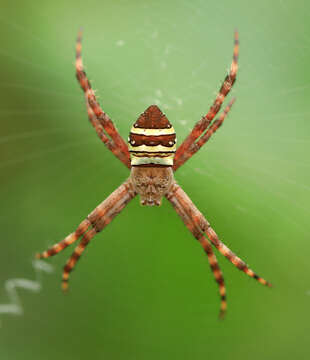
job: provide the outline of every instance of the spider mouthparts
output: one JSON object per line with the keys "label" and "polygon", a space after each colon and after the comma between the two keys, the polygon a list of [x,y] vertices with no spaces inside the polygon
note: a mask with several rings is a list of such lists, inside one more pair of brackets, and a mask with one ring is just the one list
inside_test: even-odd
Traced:
{"label": "spider mouthparts", "polygon": [[155,206],[153,205],[159,206],[161,205],[161,201],[157,200],[144,200],[146,199],[140,201],[141,205],[146,206],[144,205],[151,206]]}

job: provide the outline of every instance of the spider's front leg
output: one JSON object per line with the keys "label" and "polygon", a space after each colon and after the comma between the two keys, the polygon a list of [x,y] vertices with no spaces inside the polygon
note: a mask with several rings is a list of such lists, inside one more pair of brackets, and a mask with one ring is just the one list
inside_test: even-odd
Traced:
{"label": "spider's front leg", "polygon": [[88,98],[86,98],[87,111],[89,120],[94,128],[98,136],[101,140],[112,153],[122,162],[123,162],[126,167],[130,169],[131,167],[130,160],[127,155],[124,154],[121,150],[121,149],[116,146],[112,139],[109,139],[106,135],[104,131],[104,129],[102,125],[95,115],[93,111],[88,102]]}
{"label": "spider's front leg", "polygon": [[262,284],[271,287],[271,284],[259,276],[252,270],[248,266],[248,265],[235,254],[225,245],[220,241],[217,235],[205,218],[178,184],[174,183],[169,192],[166,196],[182,219],[185,224],[195,237],[202,245],[209,256],[206,249],[208,249],[207,240],[204,236],[205,233],[208,238],[217,249],[232,263],[239,269]]}
{"label": "spider's front leg", "polygon": [[[82,46],[81,42],[82,38],[82,31],[80,31],[78,35],[76,46],[76,75],[81,87],[85,94],[88,114],[89,118],[99,137],[113,154],[117,157],[124,163],[126,167],[131,168],[130,162],[130,158],[127,144],[119,134],[113,123],[107,114],[100,107],[90,83],[84,70],[81,54]],[[104,129],[111,138],[110,140],[104,132]]]}
{"label": "spider's front leg", "polygon": [[238,31],[235,32],[233,58],[229,73],[225,78],[215,100],[206,115],[202,117],[202,119],[196,123],[193,129],[183,142],[178,148],[175,155],[173,169],[175,171],[181,166],[196,152],[207,142],[212,135],[222,124],[235,99],[231,101],[219,118],[213,121],[214,118],[219,111],[226,97],[235,83],[238,67],[239,41]]}
{"label": "spider's front leg", "polygon": [[123,209],[137,194],[133,187],[130,179],[128,179],[120,186],[105,200],[91,212],[88,216],[78,227],[75,232],[71,234],[63,240],[42,253],[35,256],[38,258],[46,258],[55,255],[77,240],[82,236],[83,236],[79,244],[75,249],[64,268],[62,286],[65,291],[68,287],[68,283],[69,275],[72,270],[90,241],[95,235],[106,227],[113,219],[116,215],[120,213]]}

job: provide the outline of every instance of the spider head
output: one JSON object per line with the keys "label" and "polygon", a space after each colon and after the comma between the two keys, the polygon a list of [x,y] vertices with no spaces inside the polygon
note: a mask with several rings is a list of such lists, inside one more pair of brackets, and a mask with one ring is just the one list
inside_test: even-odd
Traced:
{"label": "spider head", "polygon": [[140,196],[140,201],[141,205],[154,206],[154,205],[159,206],[161,205],[162,198],[169,190],[173,182],[173,172],[171,167],[135,166],[131,169],[131,178],[133,186],[135,190]]}

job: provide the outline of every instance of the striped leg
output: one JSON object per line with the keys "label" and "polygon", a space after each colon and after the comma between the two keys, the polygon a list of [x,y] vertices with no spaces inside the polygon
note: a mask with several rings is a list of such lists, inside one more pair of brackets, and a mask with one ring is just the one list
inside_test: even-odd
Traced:
{"label": "striped leg", "polygon": [[87,109],[89,119],[95,130],[98,136],[111,152],[120,160],[124,163],[126,167],[130,169],[131,167],[130,160],[115,144],[112,140],[107,137],[104,131],[104,128],[96,117],[93,111],[88,103],[88,99],[86,99]]}
{"label": "striped leg", "polygon": [[173,168],[175,172],[180,166],[181,166],[197,152],[210,138],[217,130],[223,123],[234,102],[235,102],[235,98],[233,98],[221,114],[212,124],[202,136],[200,137],[198,141],[193,143],[188,150],[187,150],[181,155],[180,156],[177,162],[174,162]]}
{"label": "striped leg", "polygon": [[81,237],[87,231],[90,226],[95,227],[100,231],[100,227],[97,223],[100,218],[104,216],[107,212],[112,211],[115,202],[122,201],[128,201],[134,196],[130,180],[127,180],[117,189],[105,200],[98,206],[95,209],[92,213],[88,215],[87,219],[83,220],[76,230],[76,231],[69,235],[63,240],[57,243],[47,250],[40,254],[36,254],[36,258],[46,258],[55,255],[73,243]]}
{"label": "striped leg", "polygon": [[87,233],[85,233],[82,239],[67,262],[64,268],[62,286],[63,290],[67,290],[68,286],[69,275],[71,271],[72,271],[83,252],[90,241],[97,233],[101,231],[113,220],[116,215],[120,213],[123,209],[129,202],[132,199],[136,196],[136,192],[133,189],[130,180],[128,179],[105,200],[98,206],[89,214],[88,219],[92,227]]}
{"label": "striped leg", "polygon": [[262,284],[270,287],[271,284],[259,276],[252,270],[248,266],[247,264],[236,255],[225,245],[220,241],[217,235],[208,222],[186,194],[178,184],[174,184],[171,191],[179,202],[182,207],[188,216],[188,217],[192,219],[198,231],[205,233],[216,248],[232,263],[239,269]]}
{"label": "striped leg", "polygon": [[201,235],[197,240],[199,241],[208,257],[211,269],[214,275],[216,282],[218,283],[221,301],[220,312],[219,317],[222,318],[225,316],[226,311],[227,307],[226,294],[226,288],[224,283],[224,279],[216,257],[213,251],[210,243],[205,237]]}
{"label": "striped leg", "polygon": [[86,233],[85,233],[82,239],[79,244],[75,249],[71,256],[67,262],[64,268],[62,279],[62,288],[65,292],[68,288],[69,273],[72,271],[83,252],[90,241],[96,234],[97,232],[95,228],[93,228]]}
{"label": "striped leg", "polygon": [[75,232],[74,232],[69,235],[64,239],[58,243],[57,243],[47,250],[41,253],[36,254],[36,258],[38,259],[45,258],[56,255],[58,253],[73,243],[77,240],[87,231],[91,224],[89,220],[85,218],[82,222],[78,227]]}
{"label": "striped leg", "polygon": [[262,284],[267,286],[269,287],[273,286],[269,282],[259,276],[252,270],[248,267],[248,265],[235,254],[225,245],[220,241],[217,235],[213,229],[209,225],[206,230],[206,233],[209,239],[220,252],[222,254],[233,264],[240,270],[242,271]]}
{"label": "striped leg", "polygon": [[[81,44],[82,34],[81,30],[78,35],[76,46],[76,76],[85,94],[87,101],[89,104],[98,120],[101,124],[104,129],[111,138],[116,147],[118,147],[123,154],[126,159],[127,157],[127,162],[129,162],[130,158],[127,144],[119,134],[108,115],[104,113],[97,101],[93,90],[92,89],[89,81],[84,70],[81,55],[82,46]],[[121,158],[120,161],[124,162]]]}
{"label": "striped leg", "polygon": [[226,310],[227,306],[226,299],[226,290],[224,282],[224,279],[215,255],[213,252],[211,245],[209,241],[197,227],[194,222],[186,213],[184,209],[180,204],[178,200],[173,192],[172,192],[165,196],[172,204],[178,214],[182,219],[185,225],[199,242],[202,246],[208,258],[209,263],[215,279],[218,284],[221,299],[220,314],[220,318],[224,317]]}
{"label": "striped leg", "polygon": [[216,115],[218,113],[225,98],[231,89],[236,79],[238,64],[239,42],[238,32],[235,32],[234,47],[233,58],[230,70],[230,73],[226,77],[213,104],[206,115],[199,121],[196,124],[191,132],[176,151],[175,160],[175,164],[177,164],[180,158],[204,132],[210,124]]}

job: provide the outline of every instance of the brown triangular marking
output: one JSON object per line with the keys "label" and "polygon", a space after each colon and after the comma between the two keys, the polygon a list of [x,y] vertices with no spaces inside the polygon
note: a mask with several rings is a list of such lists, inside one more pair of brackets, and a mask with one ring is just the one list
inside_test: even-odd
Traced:
{"label": "brown triangular marking", "polygon": [[162,112],[157,105],[151,105],[146,109],[144,113],[141,114],[134,125],[134,127],[148,129],[162,129],[171,128],[171,124],[167,118]]}

